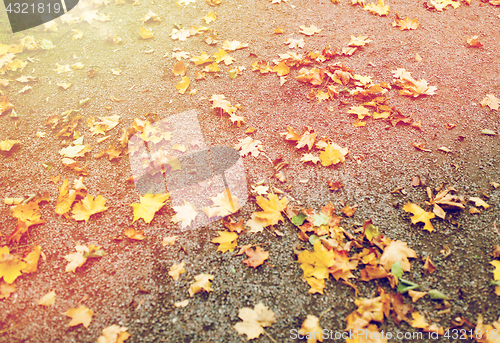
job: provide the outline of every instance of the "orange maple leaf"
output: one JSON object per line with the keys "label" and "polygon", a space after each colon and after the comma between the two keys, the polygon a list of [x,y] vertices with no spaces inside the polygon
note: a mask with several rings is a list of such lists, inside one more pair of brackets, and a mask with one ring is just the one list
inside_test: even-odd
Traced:
{"label": "orange maple leaf", "polygon": [[269,252],[264,251],[264,250],[257,246],[255,250],[254,250],[250,248],[245,249],[245,252],[248,257],[248,259],[241,261],[247,265],[247,266],[256,268],[257,267],[263,264],[265,260],[269,258]]}

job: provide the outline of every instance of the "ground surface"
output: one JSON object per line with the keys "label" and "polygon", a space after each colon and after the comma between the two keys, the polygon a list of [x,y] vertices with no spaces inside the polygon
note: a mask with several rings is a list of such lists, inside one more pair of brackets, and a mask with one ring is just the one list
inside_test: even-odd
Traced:
{"label": "ground surface", "polygon": [[[451,297],[449,313],[437,315],[439,303],[425,297],[411,306],[442,327],[450,327],[452,318],[461,317],[474,324],[481,313],[489,324],[500,316],[499,300],[492,286],[491,250],[500,240],[492,225],[500,213],[499,194],[489,182],[500,182],[499,136],[480,135],[481,129],[500,130],[499,113],[479,104],[486,94],[500,94],[500,8],[476,1],[440,12],[426,10],[422,1],[388,1],[390,15],[381,18],[343,0],[339,2],[291,0],[287,3],[224,1],[215,8],[200,0],[184,7],[168,1],[143,1],[139,6],[110,4],[100,9],[111,21],[60,25],[57,33],[33,29],[14,35],[2,34],[3,44],[13,44],[26,35],[52,40],[55,49],[18,53],[21,60],[34,59],[22,70],[1,76],[12,81],[24,74],[39,77],[27,93],[17,94],[26,85],[15,81],[1,89],[15,107],[20,119],[0,116],[0,140],[13,139],[23,142],[10,152],[0,154],[0,197],[18,197],[47,191],[53,201],[41,204],[42,225],[33,226],[18,244],[23,248],[36,241],[46,256],[35,273],[23,275],[16,280],[16,292],[0,302],[1,342],[95,342],[104,327],[114,324],[128,327],[129,342],[245,342],[233,327],[239,321],[238,310],[262,302],[275,312],[277,321],[265,331],[278,342],[290,342],[290,330],[299,329],[308,314],[321,316],[320,327],[341,332],[345,329],[347,315],[356,309],[354,289],[330,277],[323,294],[310,294],[293,250],[298,244],[311,250],[311,245],[298,239],[298,229],[288,219],[274,227],[284,234],[279,237],[268,231],[241,234],[237,245],[260,244],[270,253],[268,263],[254,269],[240,262],[247,257],[217,251],[217,246],[210,242],[224,226],[221,221],[194,230],[184,230],[170,221],[174,211],[166,205],[148,225],[142,219],[132,224],[132,203],[139,202],[139,194],[127,180],[131,176],[128,156],[111,161],[89,156],[118,142],[122,129],[131,127],[133,119],[155,111],[161,119],[191,109],[199,110],[199,122],[208,145],[233,146],[246,135],[244,129],[254,126],[253,138],[262,141],[264,153],[272,160],[282,156],[291,163],[283,170],[287,180],[284,184],[275,178],[273,166],[264,155],[244,157],[248,186],[262,180],[282,190],[290,186],[287,196],[300,201],[304,207],[318,209],[331,201],[336,208],[359,205],[354,217],[342,219],[341,226],[352,233],[370,218],[388,238],[406,241],[419,257],[412,260],[412,271],[405,277],[421,285],[421,290],[438,289]],[[270,62],[290,49],[283,42],[289,37],[305,39],[306,46],[298,51],[319,50],[330,45],[338,51],[347,45],[351,36],[366,35],[373,41],[350,56],[338,56],[324,65],[339,61],[359,75],[370,75],[375,82],[392,82],[392,70],[402,67],[437,87],[436,95],[413,98],[399,96],[396,89],[390,90],[390,104],[421,123],[422,131],[408,125],[389,126],[385,121],[370,119],[365,127],[354,127],[348,108],[358,104],[349,97],[322,103],[307,98],[311,85],[295,81],[296,68],[282,87],[277,75],[252,72],[251,64],[261,58]],[[94,151],[80,162],[90,171],[84,182],[90,194],[105,196],[109,209],[81,223],[54,214],[59,188],[48,177],[58,175],[74,180],[78,175],[60,164],[61,140],[45,124],[49,116],[74,108],[84,98],[93,98],[80,109],[84,120],[78,128]],[[410,180],[418,174],[432,189],[446,182],[467,198],[488,193],[490,208],[472,216],[466,209],[452,215],[458,226],[447,220],[433,220],[435,232],[422,231],[422,224],[412,225],[403,205],[409,201],[425,206],[426,187],[413,187]],[[175,87],[181,78],[172,74],[171,50],[176,46],[194,55],[217,52],[224,40],[248,43],[248,48],[229,53],[245,71],[235,79],[228,78],[228,67],[221,65],[220,78],[208,74],[206,80],[194,80],[194,64],[189,64],[190,89],[182,96]],[[301,153],[280,135],[289,125],[301,132],[308,126],[350,151],[345,162],[329,167],[300,162]],[[103,258],[90,260],[74,273],[65,273],[65,255],[73,252],[75,244],[100,244],[107,253]],[[98,144],[85,125],[86,118],[120,114],[120,122],[107,141]],[[208,35],[197,35],[179,43],[169,36],[175,22],[185,27],[205,25],[218,31],[219,44],[210,47],[203,41]],[[213,109],[208,99],[212,94],[224,94],[232,104],[242,104],[238,113],[247,119],[241,129]],[[67,327],[69,319],[63,313],[80,302],[95,312],[90,327]],[[189,297],[188,287],[199,273],[214,274],[213,291]],[[357,271],[353,280],[362,298],[376,297],[378,286],[391,289],[387,280],[361,282]],[[150,9],[162,18],[162,22],[143,25],[154,30],[155,38],[142,41],[138,33],[142,18]],[[0,204],[0,231],[7,236],[17,225],[7,205]],[[403,32],[391,25],[396,13],[419,20],[419,29]],[[246,220],[259,208],[250,192],[248,202],[233,218]],[[388,318],[378,328],[387,331],[419,331],[403,322],[398,326]],[[113,239],[130,227],[144,231],[145,240]],[[176,282],[167,274],[172,263],[185,262],[187,272]],[[37,306],[38,299],[53,289],[58,296],[54,307]],[[62,74],[55,73],[56,63],[63,65],[82,62],[86,68]],[[422,257],[430,255],[438,268],[432,275],[424,274]],[[299,25],[315,25],[323,31],[310,37],[299,34]],[[485,48],[468,48],[465,37],[477,35]],[[327,180],[341,181],[344,186],[338,193],[328,190]],[[206,25],[201,18],[211,10],[217,13],[217,21]],[[123,39],[117,46],[104,40],[107,31]],[[175,246],[162,246],[163,236],[178,235]],[[82,40],[71,40],[71,28],[85,32]],[[55,86],[58,81],[74,83],[67,91]],[[176,308],[173,303],[190,298],[189,306]],[[431,152],[419,151],[410,144],[423,143]],[[443,244],[452,249],[449,257],[442,258]],[[284,35],[273,34],[276,27],[284,27]],[[89,69],[98,70],[94,78],[86,76]],[[399,186],[408,194],[390,193]],[[120,68],[122,75],[112,75],[111,68]],[[55,163],[49,171],[41,165],[47,162]],[[270,342],[263,334],[255,342]],[[436,150],[445,145],[452,153]],[[126,101],[112,102],[110,95]],[[39,139],[36,131],[48,133]],[[457,126],[449,131],[447,122]],[[1,30],[7,31],[4,17]],[[414,60],[417,52],[423,60]]]}

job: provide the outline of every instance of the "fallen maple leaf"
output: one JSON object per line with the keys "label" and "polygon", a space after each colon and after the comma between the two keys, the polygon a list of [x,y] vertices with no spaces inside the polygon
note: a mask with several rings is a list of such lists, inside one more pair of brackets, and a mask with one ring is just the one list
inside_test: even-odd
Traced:
{"label": "fallen maple leaf", "polygon": [[280,221],[285,222],[281,212],[284,211],[288,203],[288,198],[284,197],[280,200],[276,194],[269,194],[267,200],[262,196],[257,196],[257,204],[265,211],[254,212],[256,218],[268,221],[266,226],[274,225],[278,224]]}
{"label": "fallen maple leaf", "polygon": [[214,290],[211,287],[211,281],[213,280],[214,276],[209,274],[200,274],[196,276],[195,277],[195,282],[189,286],[189,293],[192,298],[196,293],[203,291],[210,292]]}
{"label": "fallen maple leaf", "polygon": [[79,202],[75,204],[72,211],[73,215],[72,217],[77,221],[88,221],[91,215],[105,211],[109,208],[104,206],[106,201],[106,199],[100,195],[95,198],[91,195],[87,195],[84,199]]}
{"label": "fallen maple leaf", "polygon": [[323,166],[327,166],[334,165],[340,162],[344,162],[345,158],[342,150],[338,149],[336,149],[334,145],[332,145],[328,144],[320,154],[320,156],[321,162]]}
{"label": "fallen maple leaf", "polygon": [[72,253],[63,257],[70,263],[66,267],[65,272],[75,272],[76,268],[82,266],[87,260],[87,258],[100,257],[104,256],[106,253],[100,246],[90,245],[88,246],[78,245],[78,243],[75,247],[76,253]]}
{"label": "fallen maple leaf", "polygon": [[174,209],[176,213],[171,219],[172,222],[175,223],[181,222],[182,227],[185,228],[189,226],[195,219],[197,215],[197,212],[195,208],[191,203],[184,200],[184,205],[180,206],[173,206],[173,210]]}
{"label": "fallen maple leaf", "polygon": [[146,237],[143,234],[143,230],[135,230],[135,228],[127,228],[129,229],[125,229],[124,233],[127,238],[138,240],[142,240]]}
{"label": "fallen maple leaf", "polygon": [[140,34],[142,39],[147,40],[145,39],[150,39],[154,37],[152,30],[142,27],[140,29]]}
{"label": "fallen maple leaf", "polygon": [[97,339],[97,343],[122,343],[130,337],[131,335],[127,332],[128,328],[126,327],[119,327],[121,326],[115,324],[107,327],[102,330],[102,335]]}
{"label": "fallen maple leaf", "polygon": [[380,262],[384,267],[387,271],[391,271],[391,268],[394,263],[399,261],[400,264],[403,271],[410,271],[411,266],[409,262],[408,258],[417,258],[415,251],[412,249],[407,247],[407,243],[402,241],[391,241],[388,246],[386,246],[382,255],[380,258]]}
{"label": "fallen maple leaf", "polygon": [[417,19],[413,19],[413,20],[408,17],[404,18],[406,19],[398,19],[398,18],[392,23],[393,27],[399,27],[400,30],[416,30],[419,26],[418,21]]}
{"label": "fallen maple leaf", "polygon": [[288,38],[285,42],[289,47],[290,49],[297,48],[303,48],[305,44],[305,42],[303,38],[298,39]]}
{"label": "fallen maple leaf", "polygon": [[471,37],[467,36],[467,43],[469,46],[470,47],[476,47],[478,48],[483,47],[483,44],[479,42],[479,37],[476,35]]}
{"label": "fallen maple leaf", "polygon": [[430,219],[435,218],[435,214],[431,212],[427,212],[422,209],[422,208],[415,204],[408,202],[409,203],[405,204],[403,208],[405,212],[409,212],[413,214],[411,218],[412,223],[415,224],[419,222],[423,222],[425,224],[423,229],[432,232],[434,229],[431,222],[430,223]]}
{"label": "fallen maple leaf", "polygon": [[181,78],[183,79],[174,87],[177,89],[178,89],[180,94],[184,94],[189,86],[190,84],[190,82],[189,77],[186,76]]}
{"label": "fallen maple leaf", "polygon": [[247,155],[251,155],[255,157],[259,155],[262,150],[262,142],[258,140],[255,140],[251,137],[247,137],[243,139],[240,139],[238,144],[236,144],[235,148],[240,151],[240,155],[243,157]]}
{"label": "fallen maple leaf", "polygon": [[15,255],[11,255],[7,246],[5,246],[0,248],[0,278],[3,277],[3,280],[8,284],[12,284],[21,274],[21,270],[25,268],[27,264],[23,261],[22,261],[20,257]]}
{"label": "fallen maple leaf", "polygon": [[179,279],[180,275],[181,274],[186,273],[186,272],[185,268],[184,270],[185,262],[184,262],[177,264],[173,264],[170,269],[168,273],[175,281]]}
{"label": "fallen maple leaf", "polygon": [[207,15],[203,17],[203,21],[204,20],[206,24],[208,24],[215,21],[217,17],[216,18],[216,14],[212,11],[210,11]]}
{"label": "fallen maple leaf", "polygon": [[378,0],[378,1],[377,5],[376,5],[372,3],[364,4],[364,5],[363,9],[372,13],[380,16],[384,16],[388,14],[389,12],[389,6],[384,4],[384,0]]}
{"label": "fallen maple leaf", "polygon": [[55,291],[51,291],[38,300],[37,304],[39,305],[48,306],[46,307],[51,306],[55,304],[56,296],[56,295]]}
{"label": "fallen maple leaf", "polygon": [[270,326],[277,321],[274,312],[261,303],[261,302],[254,306],[254,309],[246,307],[239,309],[239,316],[243,321],[235,324],[234,327],[239,335],[246,334],[248,339],[249,340],[257,338],[264,333],[264,327]]}
{"label": "fallen maple leaf", "polygon": [[41,246],[39,245],[35,245],[37,246],[34,246],[32,251],[23,259],[26,263],[26,265],[22,270],[23,273],[32,273],[36,271],[37,271],[38,263],[39,258],[41,254]]}
{"label": "fallen maple leaf", "polygon": [[269,252],[267,252],[262,249],[258,246],[254,250],[250,247],[244,250],[244,251],[248,257],[248,258],[242,261],[242,262],[246,264],[247,266],[256,268],[257,267],[263,264],[265,260],[269,259]]}
{"label": "fallen maple leaf", "polygon": [[485,98],[481,101],[481,106],[483,107],[488,106],[491,110],[495,110],[498,111],[500,107],[500,99],[498,98],[493,94],[487,94]]}
{"label": "fallen maple leaf", "polygon": [[14,145],[15,146],[17,144],[21,144],[21,141],[17,140],[3,140],[5,141],[0,141],[0,151],[10,151]]}
{"label": "fallen maple leaf", "polygon": [[314,25],[309,26],[311,27],[307,27],[304,25],[302,25],[301,24],[299,33],[301,33],[305,35],[310,36],[314,35],[316,33],[320,33],[322,30],[318,28]]}
{"label": "fallen maple leaf", "polygon": [[323,342],[323,331],[321,327],[319,322],[319,318],[313,315],[308,315],[302,324],[299,333],[307,338],[307,343],[312,343]]}
{"label": "fallen maple leaf", "polygon": [[248,44],[242,43],[238,41],[233,41],[229,42],[224,40],[222,48],[227,51],[234,51],[240,49],[242,49],[248,47]]}
{"label": "fallen maple leaf", "polygon": [[9,101],[7,96],[4,96],[0,97],[0,116],[12,109],[15,107],[9,102]]}
{"label": "fallen maple leaf", "polygon": [[89,326],[93,316],[94,312],[85,306],[81,305],[77,308],[72,308],[65,312],[64,313],[64,314],[73,319],[68,323],[68,326],[75,326],[81,324],[87,328]]}
{"label": "fallen maple leaf", "polygon": [[165,203],[169,198],[169,194],[148,194],[140,197],[140,203],[135,203],[130,205],[133,209],[134,218],[132,223],[141,218],[143,218],[145,223],[149,223],[153,220],[155,213],[165,205]]}
{"label": "fallen maple leaf", "polygon": [[216,231],[219,235],[219,237],[214,238],[211,242],[213,243],[220,244],[217,250],[218,251],[222,251],[220,252],[224,253],[228,251],[232,252],[237,247],[237,243],[236,241],[238,237],[238,234],[234,232]]}

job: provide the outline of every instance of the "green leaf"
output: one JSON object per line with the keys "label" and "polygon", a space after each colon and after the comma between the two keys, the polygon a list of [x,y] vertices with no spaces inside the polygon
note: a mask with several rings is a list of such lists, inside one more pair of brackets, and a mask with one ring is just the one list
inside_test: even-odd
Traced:
{"label": "green leaf", "polygon": [[428,291],[428,293],[427,293],[431,299],[436,300],[449,300],[450,298],[441,292],[435,289],[431,289],[433,290]]}
{"label": "green leaf", "polygon": [[178,23],[173,23],[174,26],[179,30],[183,29],[182,28],[182,24]]}
{"label": "green leaf", "polygon": [[329,217],[323,213],[321,213],[313,216],[314,221],[313,224],[315,226],[327,225],[329,222]]}
{"label": "green leaf", "polygon": [[396,262],[392,264],[391,271],[391,273],[397,277],[399,280],[404,273],[404,272],[401,265],[399,261],[396,261]]}
{"label": "green leaf", "polygon": [[306,215],[301,212],[299,212],[299,214],[293,217],[292,218],[291,220],[293,224],[297,226],[301,226],[304,222],[307,217]]}
{"label": "green leaf", "polygon": [[399,283],[397,288],[397,292],[400,293],[405,293],[410,290],[416,289],[420,287],[419,285],[410,281],[403,279],[399,279],[400,282]]}

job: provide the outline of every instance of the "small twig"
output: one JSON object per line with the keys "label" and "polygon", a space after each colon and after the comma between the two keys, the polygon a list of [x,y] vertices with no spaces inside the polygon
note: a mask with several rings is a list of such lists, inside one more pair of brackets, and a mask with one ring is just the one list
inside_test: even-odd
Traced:
{"label": "small twig", "polygon": [[263,330],[265,335],[274,343],[277,343],[277,341],[273,338],[264,330]]}
{"label": "small twig", "polygon": [[496,220],[493,225],[493,228],[495,232],[496,232],[499,237],[500,237],[500,233],[496,227]]}

